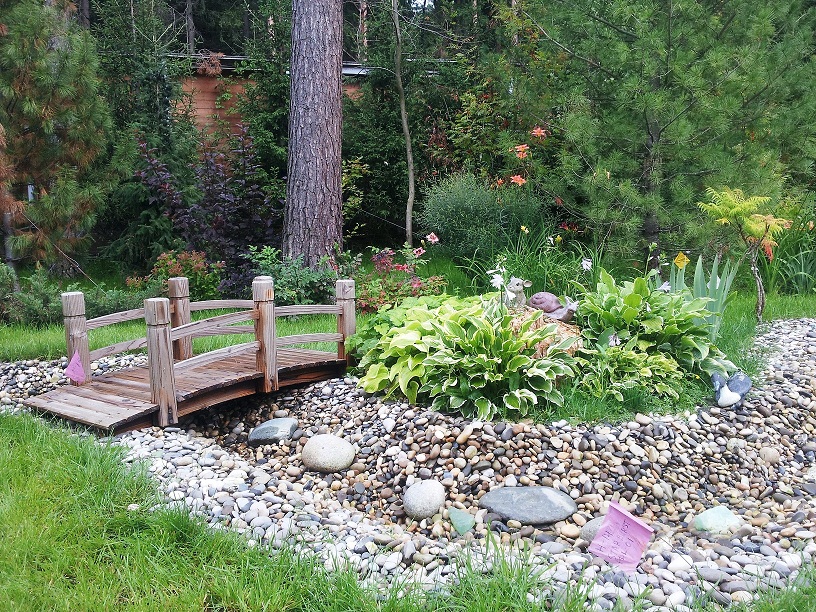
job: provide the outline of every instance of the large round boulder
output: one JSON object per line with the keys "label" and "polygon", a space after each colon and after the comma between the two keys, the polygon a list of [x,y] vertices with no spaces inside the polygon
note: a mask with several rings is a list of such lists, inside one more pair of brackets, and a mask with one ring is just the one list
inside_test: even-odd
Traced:
{"label": "large round boulder", "polygon": [[444,486],[439,482],[435,480],[423,480],[412,485],[407,489],[403,497],[403,506],[406,514],[410,517],[416,520],[420,520],[431,517],[439,511],[440,507],[444,504],[446,495]]}
{"label": "large round boulder", "polygon": [[301,455],[301,460],[307,469],[326,473],[337,472],[348,468],[353,462],[356,454],[353,445],[342,438],[329,434],[319,434],[310,438],[304,446]]}

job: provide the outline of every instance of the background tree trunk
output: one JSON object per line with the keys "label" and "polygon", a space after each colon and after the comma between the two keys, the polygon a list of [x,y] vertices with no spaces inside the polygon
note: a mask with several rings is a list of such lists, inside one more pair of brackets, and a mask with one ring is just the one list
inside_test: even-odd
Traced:
{"label": "background tree trunk", "polygon": [[415,196],[415,171],[411,140],[406,103],[406,97],[402,77],[402,64],[401,60],[402,50],[402,40],[399,16],[398,0],[392,0],[392,16],[395,32],[395,49],[394,53],[395,69],[395,75],[399,101],[402,129],[405,142],[408,180],[408,192],[406,206],[406,219],[405,223],[406,231],[406,243],[412,245],[412,221]]}
{"label": "background tree trunk", "polygon": [[283,249],[284,254],[293,257],[303,255],[305,264],[315,268],[322,256],[332,254],[335,245],[342,246],[341,140],[342,3],[332,0],[295,0],[293,4],[288,164],[288,170]]}

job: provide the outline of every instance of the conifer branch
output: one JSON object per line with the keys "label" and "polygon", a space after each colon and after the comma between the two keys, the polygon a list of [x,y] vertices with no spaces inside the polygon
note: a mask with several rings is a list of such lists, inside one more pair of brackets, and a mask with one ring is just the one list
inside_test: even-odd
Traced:
{"label": "conifer branch", "polygon": [[556,40],[538,23],[525,10],[524,14],[539,31],[551,42],[559,48],[571,56],[599,70],[611,78],[616,78],[616,75],[602,66],[596,61],[582,56]]}

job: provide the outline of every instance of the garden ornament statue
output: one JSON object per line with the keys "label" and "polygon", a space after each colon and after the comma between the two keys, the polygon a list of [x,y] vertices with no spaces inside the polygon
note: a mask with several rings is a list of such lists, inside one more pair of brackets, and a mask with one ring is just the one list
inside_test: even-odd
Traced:
{"label": "garden ornament statue", "polygon": [[522,308],[526,305],[527,301],[524,289],[533,286],[531,281],[512,276],[506,286],[506,290],[503,295],[503,301],[506,306],[514,308]]}
{"label": "garden ornament statue", "polygon": [[549,292],[538,292],[529,298],[528,305],[534,308],[544,311],[545,316],[564,322],[570,322],[578,308],[578,302],[574,301],[569,298],[565,298],[567,304],[563,304],[557,296]]}

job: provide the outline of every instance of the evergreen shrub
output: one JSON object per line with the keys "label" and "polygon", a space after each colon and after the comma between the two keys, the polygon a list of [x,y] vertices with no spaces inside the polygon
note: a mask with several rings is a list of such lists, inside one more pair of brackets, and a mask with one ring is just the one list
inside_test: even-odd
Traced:
{"label": "evergreen shrub", "polygon": [[438,235],[442,244],[455,259],[471,258],[477,253],[484,257],[491,258],[503,247],[508,237],[517,235],[521,226],[538,227],[542,207],[541,203],[529,190],[513,185],[505,185],[492,190],[485,181],[471,174],[460,174],[442,180],[430,189],[420,219],[424,227]]}

